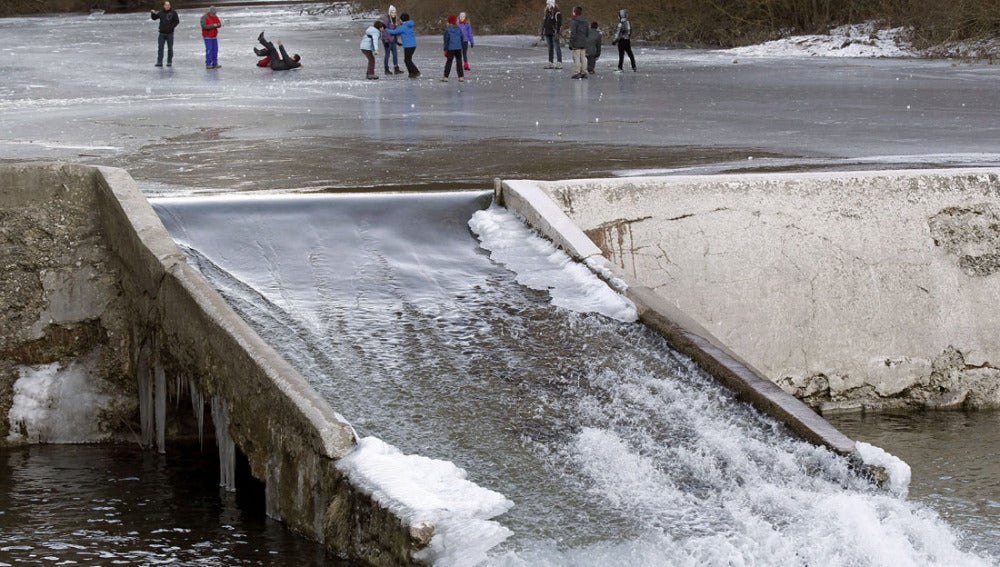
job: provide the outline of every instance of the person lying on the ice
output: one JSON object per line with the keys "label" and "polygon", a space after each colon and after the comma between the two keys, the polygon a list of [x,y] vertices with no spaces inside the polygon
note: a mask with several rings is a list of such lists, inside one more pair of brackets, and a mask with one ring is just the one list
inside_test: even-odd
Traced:
{"label": "person lying on the ice", "polygon": [[[281,40],[277,40],[277,50],[274,44],[266,40],[262,31],[257,40],[264,46],[264,50],[255,49],[255,53],[261,56],[265,55],[272,70],[288,70],[301,67],[300,58],[299,54],[295,54],[290,57],[283,46]],[[263,66],[260,60],[257,65]]]}

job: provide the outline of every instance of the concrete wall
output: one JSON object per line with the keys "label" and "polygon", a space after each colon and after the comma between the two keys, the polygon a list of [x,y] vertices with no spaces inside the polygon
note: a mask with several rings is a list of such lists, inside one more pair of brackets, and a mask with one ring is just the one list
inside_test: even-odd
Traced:
{"label": "concrete wall", "polygon": [[[186,261],[129,175],[122,170],[57,164],[0,167],[0,261],[9,274],[0,286],[0,298],[9,306],[0,317],[0,411],[11,410],[12,385],[23,368],[50,361],[66,367],[81,359],[89,360],[88,381],[117,403],[94,413],[103,415],[101,433],[111,439],[139,422],[146,444],[152,443],[153,428],[161,451],[170,432],[167,421],[180,418],[164,409],[167,392],[191,391],[196,417],[211,402],[221,447],[230,439],[247,458],[253,476],[265,482],[268,513],[340,556],[375,565],[417,564],[412,553],[426,546],[432,534],[424,526],[412,530],[392,514],[350,485],[334,464],[356,444],[353,431],[293,368],[248,327]],[[18,434],[17,427],[2,443],[47,441]],[[220,450],[224,462],[233,457]]]}
{"label": "concrete wall", "polygon": [[532,183],[598,245],[601,253],[618,269],[654,291],[778,385],[821,411],[906,408],[1000,408],[1000,170],[903,171],[607,179]]}

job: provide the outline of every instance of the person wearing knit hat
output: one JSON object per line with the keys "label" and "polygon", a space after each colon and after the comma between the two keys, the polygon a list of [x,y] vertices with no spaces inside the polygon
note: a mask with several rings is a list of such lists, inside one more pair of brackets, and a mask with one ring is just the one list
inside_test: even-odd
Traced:
{"label": "person wearing knit hat", "polygon": [[[383,27],[381,31],[381,39],[384,49],[384,69],[386,75],[403,73],[398,64],[398,52],[399,38],[389,34],[388,30],[397,28],[401,23],[395,5],[390,5],[388,9],[387,15],[382,18]],[[394,68],[390,72],[389,65],[390,54],[392,59]]]}
{"label": "person wearing knit hat", "polygon": [[453,61],[456,62],[456,67],[459,82],[464,82],[464,76],[462,54],[462,35],[461,31],[457,25],[457,17],[452,14],[447,17],[447,25],[444,31],[443,38],[443,43],[444,53],[446,60],[442,81],[448,82]]}
{"label": "person wearing knit hat", "polygon": [[396,28],[387,31],[390,35],[399,37],[404,51],[404,63],[409,73],[409,78],[416,79],[420,77],[420,72],[412,58],[417,46],[415,30],[415,23],[410,17],[408,13],[404,12],[398,17],[402,23]]}
{"label": "person wearing knit hat", "polygon": [[210,6],[207,11],[201,18],[200,23],[202,36],[204,40],[206,53],[205,58],[206,69],[216,69],[220,67],[218,64],[218,30],[221,26],[221,21],[216,14],[216,7]]}

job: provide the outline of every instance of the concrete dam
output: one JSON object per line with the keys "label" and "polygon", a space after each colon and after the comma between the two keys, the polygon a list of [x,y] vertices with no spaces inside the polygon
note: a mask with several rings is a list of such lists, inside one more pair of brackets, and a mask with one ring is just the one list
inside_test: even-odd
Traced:
{"label": "concrete dam", "polygon": [[[48,364],[62,380],[78,382],[83,415],[71,422],[96,424],[85,440],[122,438],[133,421],[145,445],[169,452],[173,436],[203,434],[218,443],[223,481],[237,485],[235,468],[244,467],[264,484],[269,515],[326,546],[332,554],[371,564],[518,565],[699,564],[991,564],[962,548],[945,522],[901,498],[906,482],[878,490],[851,465],[855,444],[774,383],[800,395],[792,382],[772,375],[765,355],[730,343],[740,333],[689,307],[689,289],[652,280],[638,269],[645,249],[686,269],[663,231],[641,240],[639,219],[681,223],[685,208],[652,214],[636,206],[643,189],[661,188],[653,203],[675,203],[682,192],[666,182],[628,182],[500,183],[496,192],[372,195],[296,195],[156,200],[151,209],[124,171],[44,164],[2,169],[4,228],[5,264],[16,267],[2,291],[18,309],[4,314],[0,408],[9,414],[5,443],[82,441],[54,415],[32,414],[16,399]],[[996,176],[960,173],[965,202],[943,206],[942,183],[912,181],[909,188],[934,187],[912,202],[988,212]],[[966,342],[952,341],[966,372],[986,386],[990,368]],[[969,389],[959,403],[988,407],[988,389]],[[765,193],[755,180],[727,180],[729,190]],[[622,211],[607,204],[630,200],[636,208]],[[587,198],[607,200],[590,210],[581,204]],[[953,255],[954,246],[941,253],[942,270]],[[877,455],[878,449],[858,443],[862,454]],[[764,334],[741,320],[746,335]],[[995,283],[985,274],[975,286]]]}

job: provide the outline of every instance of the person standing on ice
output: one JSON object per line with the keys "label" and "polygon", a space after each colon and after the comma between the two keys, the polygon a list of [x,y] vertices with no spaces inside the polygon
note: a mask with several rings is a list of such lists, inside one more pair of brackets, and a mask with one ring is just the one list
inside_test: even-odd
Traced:
{"label": "person standing on ice", "polygon": [[464,70],[470,70],[470,67],[468,55],[468,47],[474,47],[474,42],[472,26],[468,19],[466,12],[460,12],[458,19],[458,26],[462,34],[462,59],[464,63]]}
{"label": "person standing on ice", "polygon": [[156,67],[163,67],[164,44],[167,44],[167,66],[172,67],[174,30],[179,24],[179,18],[176,12],[172,10],[170,2],[167,1],[163,3],[161,11],[151,10],[151,20],[159,20],[158,53]]}
{"label": "person standing on ice", "polygon": [[602,36],[597,20],[590,23],[590,29],[588,33],[587,40],[586,56],[587,62],[587,72],[590,74],[596,74],[596,64],[601,54],[602,40]]}
{"label": "person standing on ice", "polygon": [[411,79],[417,79],[420,75],[419,70],[412,60],[413,53],[415,52],[416,46],[415,24],[410,18],[409,13],[401,13],[400,18],[401,22],[400,26],[395,29],[386,31],[392,36],[399,36],[404,50],[404,63]]}
{"label": "person standing on ice", "polygon": [[570,32],[569,47],[573,55],[574,67],[574,72],[573,79],[583,79],[587,78],[586,56],[587,44],[587,39],[590,27],[588,22],[582,17],[583,9],[581,6],[576,6],[573,10],[573,16],[570,23]]}
{"label": "person standing on ice", "polygon": [[462,33],[460,29],[457,25],[457,20],[456,16],[452,14],[447,17],[447,25],[443,34],[443,47],[446,60],[442,81],[448,82],[453,60],[455,62],[459,83],[464,81],[464,73],[462,63]]}
{"label": "person standing on ice", "polygon": [[211,5],[201,19],[201,31],[205,43],[206,55],[205,59],[206,63],[206,69],[216,69],[221,67],[218,63],[218,40],[217,38],[218,30],[221,26],[221,20],[217,17],[215,7]]}
{"label": "person standing on ice", "polygon": [[631,23],[628,19],[628,11],[622,8],[619,12],[620,20],[617,27],[612,42],[613,45],[617,45],[619,54],[619,60],[616,73],[621,73],[623,70],[624,54],[628,54],[633,72],[636,72],[636,65],[630,42],[632,31]]}
{"label": "person standing on ice", "polygon": [[[555,0],[547,0],[542,26],[542,39],[547,42],[548,48],[548,64],[544,67],[547,69],[562,69],[562,57],[559,37],[561,32],[562,18],[561,13],[556,5]],[[557,63],[553,64],[553,56],[554,52],[555,53]]]}
{"label": "person standing on ice", "polygon": [[[386,16],[382,18],[383,27],[381,33],[381,40],[385,51],[384,60],[384,70],[386,75],[395,74],[401,74],[402,72],[398,65],[398,53],[397,46],[400,39],[389,34],[386,30],[395,29],[399,26],[401,22],[397,15],[397,10],[394,5],[390,5]],[[389,62],[390,54],[391,54],[394,67],[392,72],[389,68]]]}
{"label": "person standing on ice", "polygon": [[[367,60],[367,71],[366,78],[369,80],[376,80],[379,78],[375,73],[375,57],[377,54],[377,46],[381,39],[381,32],[384,28],[384,23],[380,20],[376,20],[373,24],[367,28],[363,37],[360,48]],[[386,68],[387,73],[389,68]]]}

